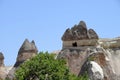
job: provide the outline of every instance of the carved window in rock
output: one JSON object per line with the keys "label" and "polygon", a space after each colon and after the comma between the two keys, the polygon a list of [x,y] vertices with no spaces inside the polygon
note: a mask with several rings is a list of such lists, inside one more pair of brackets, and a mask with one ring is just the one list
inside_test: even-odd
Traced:
{"label": "carved window in rock", "polygon": [[77,42],[75,42],[73,43],[72,44],[73,47],[77,47]]}

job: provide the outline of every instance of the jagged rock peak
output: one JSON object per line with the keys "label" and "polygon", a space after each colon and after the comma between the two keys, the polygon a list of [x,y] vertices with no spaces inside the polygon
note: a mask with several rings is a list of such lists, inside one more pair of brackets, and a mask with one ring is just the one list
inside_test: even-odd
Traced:
{"label": "jagged rock peak", "polygon": [[2,52],[0,52],[0,59],[4,59],[4,56]]}
{"label": "jagged rock peak", "polygon": [[98,36],[96,32],[92,29],[90,29],[88,30],[85,22],[83,21],[79,21],[81,22],[77,25],[74,25],[70,30],[69,28],[67,29],[62,37],[62,40],[65,41],[77,40],[88,39],[98,39]]}
{"label": "jagged rock peak", "polygon": [[3,67],[4,65],[4,56],[2,52],[0,52],[0,67]]}
{"label": "jagged rock peak", "polygon": [[25,40],[19,50],[18,53],[17,57],[16,62],[13,67],[9,72],[7,76],[9,78],[11,79],[9,80],[13,80],[14,76],[15,78],[14,74],[17,68],[25,61],[30,59],[35,56],[36,56],[38,51],[34,41],[33,39],[30,43],[28,39],[25,39]]}
{"label": "jagged rock peak", "polygon": [[38,52],[37,48],[35,44],[35,41],[33,39],[31,42],[32,48],[36,51],[34,52]]}
{"label": "jagged rock peak", "polygon": [[18,53],[17,59],[15,64],[14,67],[17,67],[21,64],[28,59],[29,59],[36,55],[38,51],[34,41],[33,39],[30,43],[28,39],[25,39],[25,40],[19,50]]}
{"label": "jagged rock peak", "polygon": [[18,53],[27,52],[36,52],[37,54],[38,51],[34,41],[33,39],[32,42],[29,42],[28,38],[27,40],[26,38],[21,47],[22,48],[20,48]]}
{"label": "jagged rock peak", "polygon": [[79,24],[80,25],[87,29],[86,23],[84,21],[80,21]]}
{"label": "jagged rock peak", "polygon": [[89,29],[88,31],[89,35],[89,38],[92,39],[98,39],[98,35],[97,34],[93,29]]}

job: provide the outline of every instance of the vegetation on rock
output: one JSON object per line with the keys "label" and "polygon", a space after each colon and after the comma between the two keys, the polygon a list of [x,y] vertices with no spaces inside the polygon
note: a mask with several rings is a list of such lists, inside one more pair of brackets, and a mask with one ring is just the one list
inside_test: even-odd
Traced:
{"label": "vegetation on rock", "polygon": [[47,51],[46,53],[40,52],[38,55],[27,61],[22,64],[16,71],[15,75],[17,80],[79,80],[78,78],[70,73],[68,67],[67,68],[66,64],[65,60],[60,59],[59,61],[59,59],[55,59],[53,54],[49,54]]}

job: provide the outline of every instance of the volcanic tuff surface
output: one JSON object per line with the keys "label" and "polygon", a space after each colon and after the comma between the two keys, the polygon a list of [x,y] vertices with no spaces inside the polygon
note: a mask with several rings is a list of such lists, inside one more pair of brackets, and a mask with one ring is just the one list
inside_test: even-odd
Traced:
{"label": "volcanic tuff surface", "polygon": [[18,67],[19,69],[20,64],[21,64],[25,61],[31,58],[36,55],[37,55],[37,53],[38,51],[34,41],[29,42],[28,38],[27,40],[26,38],[25,40],[20,48],[18,52],[18,54],[15,65],[13,67],[9,72],[7,76],[9,78],[11,79],[9,80],[13,80],[15,71]]}
{"label": "volcanic tuff surface", "polygon": [[62,38],[63,41],[68,41],[71,40],[69,41],[74,40],[89,39],[98,39],[98,36],[94,30],[92,29],[87,30],[87,27],[84,21],[79,21],[81,22],[77,25],[75,25],[70,29],[68,28],[63,35]]}
{"label": "volcanic tuff surface", "polygon": [[[62,38],[63,43],[63,47],[61,51],[57,57],[58,59],[63,58],[67,60],[67,65],[72,73],[79,76],[85,74],[87,72],[88,75],[90,80],[120,80],[120,71],[119,67],[120,57],[120,38],[108,39],[99,39],[97,33],[92,29],[87,30],[87,27],[84,21],[82,21],[77,25],[76,25],[70,29],[67,29],[63,35]],[[93,44],[94,43],[96,44]]]}
{"label": "volcanic tuff surface", "polygon": [[29,59],[35,55],[36,55],[38,51],[34,41],[29,42],[28,38],[27,40],[26,38],[20,49],[19,50],[16,63],[15,63],[14,67],[17,67],[22,63],[28,59]]}

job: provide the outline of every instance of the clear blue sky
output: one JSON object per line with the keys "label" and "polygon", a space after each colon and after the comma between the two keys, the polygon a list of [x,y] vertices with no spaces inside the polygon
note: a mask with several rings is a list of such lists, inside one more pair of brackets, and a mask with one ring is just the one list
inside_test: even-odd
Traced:
{"label": "clear blue sky", "polygon": [[98,33],[99,37],[106,37],[110,38],[120,36],[120,0],[0,0],[0,47],[0,51],[4,53],[5,59],[5,64],[8,65],[12,65],[15,63],[18,52],[19,49],[25,39],[28,38],[30,41],[34,39],[39,50],[40,51],[48,51],[50,52],[56,50],[60,50],[62,47],[61,37],[66,29],[71,27],[75,24],[78,24],[80,20],[84,20],[89,28],[92,28]]}

